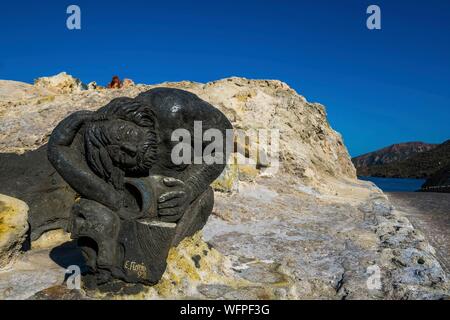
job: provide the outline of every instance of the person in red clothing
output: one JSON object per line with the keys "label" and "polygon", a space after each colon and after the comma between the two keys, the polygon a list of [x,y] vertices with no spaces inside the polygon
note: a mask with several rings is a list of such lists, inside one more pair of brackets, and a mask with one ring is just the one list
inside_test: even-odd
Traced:
{"label": "person in red clothing", "polygon": [[113,89],[117,89],[122,87],[122,83],[118,76],[113,76],[112,81],[108,84],[108,88]]}

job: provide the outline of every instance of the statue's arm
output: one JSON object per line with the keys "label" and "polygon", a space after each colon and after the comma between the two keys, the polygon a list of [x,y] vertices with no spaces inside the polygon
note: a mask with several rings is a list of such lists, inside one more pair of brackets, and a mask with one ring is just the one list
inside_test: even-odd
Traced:
{"label": "statue's arm", "polygon": [[[202,160],[202,164],[192,164],[189,170],[189,178],[185,181],[187,186],[189,186],[192,192],[193,200],[206,190],[211,183],[222,173],[226,165],[227,158],[226,151],[227,130],[232,129],[232,126],[228,119],[221,113],[210,119],[203,121],[203,130],[214,129],[218,130],[221,132],[223,139],[223,144],[221,149],[216,151],[215,155],[217,158],[223,160],[218,163],[207,164],[203,158]],[[202,142],[203,148],[211,142]]]}
{"label": "statue's arm", "polygon": [[211,183],[221,174],[225,167],[225,164],[214,164],[208,165],[205,164],[201,165],[192,165],[191,176],[187,179],[185,183],[190,189],[192,198],[191,200],[195,199],[206,190]]}
{"label": "statue's arm", "polygon": [[67,183],[77,192],[85,198],[98,202],[114,210],[118,210],[121,206],[122,198],[119,192],[110,185],[94,174],[89,168],[81,153],[81,149],[72,145],[77,134],[84,122],[92,118],[93,113],[88,111],[80,111],[74,113],[65,119],[55,128],[50,137],[48,144],[48,159],[54,167]]}

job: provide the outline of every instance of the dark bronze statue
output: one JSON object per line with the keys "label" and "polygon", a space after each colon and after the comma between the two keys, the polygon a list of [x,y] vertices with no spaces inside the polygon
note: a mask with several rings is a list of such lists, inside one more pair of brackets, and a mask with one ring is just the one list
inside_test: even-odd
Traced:
{"label": "dark bronze statue", "polygon": [[[115,278],[132,283],[156,284],[166,269],[166,260],[170,247],[177,245],[182,239],[193,234],[204,226],[213,208],[214,198],[210,183],[220,175],[224,168],[227,156],[224,148],[213,152],[224,160],[213,164],[174,163],[171,156],[173,147],[179,142],[171,140],[173,131],[180,128],[187,130],[192,138],[190,144],[193,149],[198,137],[194,132],[194,121],[201,121],[203,130],[217,129],[225,136],[226,129],[231,129],[231,123],[218,109],[191,93],[182,90],[165,88],[156,88],[141,94],[135,98],[117,98],[95,112],[83,111],[76,112],[64,119],[53,131],[48,144],[48,159],[65,180],[80,196],[73,206],[69,230],[83,251],[89,271],[87,278],[91,284],[101,285]],[[202,151],[206,146],[202,138]]]}

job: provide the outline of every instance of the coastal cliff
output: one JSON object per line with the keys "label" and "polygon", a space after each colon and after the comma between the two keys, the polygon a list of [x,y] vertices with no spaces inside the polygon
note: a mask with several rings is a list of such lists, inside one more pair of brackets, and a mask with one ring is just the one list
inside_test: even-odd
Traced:
{"label": "coastal cliff", "polygon": [[450,139],[441,144],[408,143],[396,145],[373,152],[359,157],[353,158],[353,162],[357,170],[358,176],[392,177],[390,178],[415,178],[424,179],[429,178],[450,164]]}
{"label": "coastal cliff", "polygon": [[367,175],[370,171],[370,167],[381,165],[385,165],[405,160],[419,153],[431,150],[435,148],[438,144],[431,144],[420,142],[408,142],[404,143],[394,144],[385,148],[375,151],[359,156],[353,158],[352,161],[356,168],[359,176],[363,176]]}

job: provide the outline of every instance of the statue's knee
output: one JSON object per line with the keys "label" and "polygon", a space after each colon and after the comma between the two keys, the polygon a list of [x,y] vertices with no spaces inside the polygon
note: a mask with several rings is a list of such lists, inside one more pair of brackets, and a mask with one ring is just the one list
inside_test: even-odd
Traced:
{"label": "statue's knee", "polygon": [[116,213],[105,206],[94,201],[82,199],[73,206],[70,230],[69,231],[73,234],[78,234],[91,233],[98,234],[109,237],[116,237],[119,230],[120,219]]}
{"label": "statue's knee", "polygon": [[82,199],[73,206],[70,230],[73,239],[76,239],[84,254],[88,265],[92,267],[113,265],[118,257],[118,239],[120,224],[120,219],[116,213],[103,205],[91,200]]}

